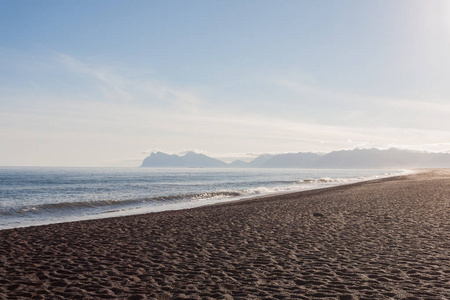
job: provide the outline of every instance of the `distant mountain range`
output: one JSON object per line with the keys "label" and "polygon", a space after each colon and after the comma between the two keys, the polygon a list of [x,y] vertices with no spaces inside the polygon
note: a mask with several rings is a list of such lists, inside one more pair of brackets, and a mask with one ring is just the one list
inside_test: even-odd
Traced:
{"label": "distant mountain range", "polygon": [[161,152],[152,153],[149,157],[145,158],[141,166],[142,167],[176,167],[199,168],[221,168],[230,166],[226,163],[221,161],[207,156],[202,154],[198,154],[193,152],[189,152],[183,156],[173,155],[166,154]]}
{"label": "distant mountain range", "polygon": [[166,154],[161,152],[153,153],[143,160],[141,167],[211,168],[316,168],[343,169],[352,168],[356,169],[363,168],[367,169],[376,168],[450,168],[450,153],[439,153],[421,152],[392,148],[387,150],[371,149],[357,149],[351,150],[334,151],[326,154],[322,154],[307,152],[291,153],[274,155],[268,154],[260,155],[250,162],[245,162],[239,159],[228,164],[222,161],[207,156],[203,154],[189,152],[183,156]]}

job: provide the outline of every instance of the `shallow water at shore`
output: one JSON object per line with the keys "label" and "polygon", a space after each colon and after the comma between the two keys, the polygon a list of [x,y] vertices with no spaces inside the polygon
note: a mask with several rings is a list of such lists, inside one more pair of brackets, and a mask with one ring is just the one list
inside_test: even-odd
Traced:
{"label": "shallow water at shore", "polygon": [[338,170],[272,169],[155,169],[133,168],[33,168],[0,168],[0,229],[91,219],[196,207],[220,202],[237,200],[248,197],[284,192],[314,189],[407,173],[405,170]]}

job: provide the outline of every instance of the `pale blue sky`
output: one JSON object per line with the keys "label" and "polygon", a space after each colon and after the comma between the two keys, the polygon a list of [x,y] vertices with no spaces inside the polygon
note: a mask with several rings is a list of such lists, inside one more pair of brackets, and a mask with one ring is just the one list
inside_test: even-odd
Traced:
{"label": "pale blue sky", "polygon": [[193,148],[228,161],[234,158],[250,159],[257,153],[271,152],[328,151],[358,147],[395,147],[435,151],[450,151],[450,1],[176,1],[0,1],[0,165],[133,166],[154,150],[176,153]]}

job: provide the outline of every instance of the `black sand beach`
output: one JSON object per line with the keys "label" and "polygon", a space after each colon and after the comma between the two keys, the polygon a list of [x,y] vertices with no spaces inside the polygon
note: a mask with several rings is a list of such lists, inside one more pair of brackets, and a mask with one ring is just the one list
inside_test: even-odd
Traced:
{"label": "black sand beach", "polygon": [[77,222],[0,231],[0,299],[95,299],[99,298],[156,299],[450,299],[450,170],[435,170],[418,174],[349,185],[186,210],[99,220]]}

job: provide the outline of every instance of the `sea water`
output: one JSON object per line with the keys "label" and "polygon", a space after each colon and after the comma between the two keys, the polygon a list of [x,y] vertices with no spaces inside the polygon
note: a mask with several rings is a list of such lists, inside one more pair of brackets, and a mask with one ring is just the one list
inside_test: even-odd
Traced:
{"label": "sea water", "polygon": [[74,168],[0,167],[0,229],[12,228],[127,215],[189,208],[261,195],[284,192],[314,189],[403,174],[409,171],[403,170],[342,170],[302,169],[178,169],[128,168]]}

